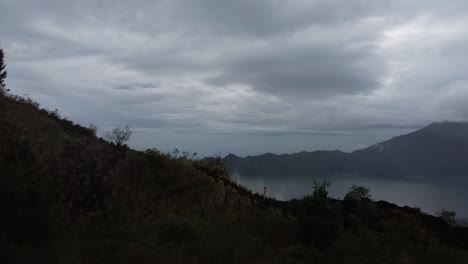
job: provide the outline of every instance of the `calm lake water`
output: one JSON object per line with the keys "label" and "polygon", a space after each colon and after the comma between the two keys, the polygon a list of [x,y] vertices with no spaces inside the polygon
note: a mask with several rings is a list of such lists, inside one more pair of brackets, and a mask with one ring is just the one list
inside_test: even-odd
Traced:
{"label": "calm lake water", "polygon": [[[425,213],[434,214],[442,209],[452,210],[456,211],[458,217],[468,219],[468,182],[464,181],[443,182],[424,180],[399,181],[360,177],[358,176],[336,176],[324,178],[315,178],[318,180],[327,180],[332,182],[329,188],[329,196],[342,199],[348,191],[352,184],[364,186],[370,189],[373,200],[385,200],[403,206],[420,207]],[[267,186],[267,195],[280,200],[288,200],[294,198],[300,198],[312,192],[313,178],[295,177],[271,178],[266,178],[259,176],[248,176],[234,175],[233,177],[236,182],[248,188],[254,192],[263,193],[263,187]]]}

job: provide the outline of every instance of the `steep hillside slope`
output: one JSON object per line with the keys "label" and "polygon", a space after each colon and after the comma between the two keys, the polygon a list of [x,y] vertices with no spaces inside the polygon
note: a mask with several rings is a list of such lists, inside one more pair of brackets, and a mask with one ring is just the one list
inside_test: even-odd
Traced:
{"label": "steep hillside slope", "polygon": [[450,225],[442,219],[427,215],[416,209],[402,208],[383,202],[375,203],[367,199],[343,202],[327,199],[326,183],[311,186],[311,195],[299,200],[282,202],[256,195],[230,181],[226,170],[219,159],[191,160],[184,156],[174,156],[154,150],[134,151],[125,146],[114,145],[96,137],[92,131],[59,117],[58,113],[39,109],[37,104],[28,99],[1,95],[0,100],[0,226],[0,257],[4,263],[406,263],[468,263],[468,229]]}

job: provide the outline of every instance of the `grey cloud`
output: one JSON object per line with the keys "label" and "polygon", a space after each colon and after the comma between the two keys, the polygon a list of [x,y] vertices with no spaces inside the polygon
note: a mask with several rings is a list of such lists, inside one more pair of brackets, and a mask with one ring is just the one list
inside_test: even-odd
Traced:
{"label": "grey cloud", "polygon": [[278,48],[268,53],[228,62],[223,72],[218,76],[208,80],[209,83],[217,85],[236,84],[245,84],[264,92],[280,95],[288,95],[314,97],[324,97],[339,94],[352,94],[369,91],[379,86],[379,79],[385,69],[385,65],[367,47],[360,50],[349,50],[344,43],[340,43],[344,46],[333,45],[325,46],[313,46],[297,48],[293,47]]}
{"label": "grey cloud", "polygon": [[292,2],[277,0],[266,0],[252,1],[248,0],[234,1],[226,1],[208,0],[196,1],[185,0],[181,1],[175,1],[170,5],[173,9],[173,13],[178,15],[179,19],[186,22],[197,30],[201,30],[202,32],[211,31],[217,34],[227,34],[246,35],[262,37],[286,33],[290,33],[312,24],[316,24],[320,25],[342,23],[359,19],[373,11],[382,10],[387,6],[386,1],[339,1],[335,0],[329,1],[302,1]]}
{"label": "grey cloud", "polygon": [[113,89],[120,90],[129,90],[131,91],[139,89],[155,89],[159,87],[159,84],[153,83],[130,83],[126,84],[120,85],[113,87]]}
{"label": "grey cloud", "polygon": [[245,0],[235,1],[200,0],[151,1],[147,0],[123,1],[66,1],[2,0],[0,4],[0,43],[6,52],[9,75],[6,83],[14,93],[28,94],[50,109],[59,108],[64,115],[84,123],[93,122],[105,127],[124,122],[132,124],[136,129],[183,133],[267,135],[317,135],[331,131],[350,131],[354,129],[390,129],[415,128],[436,120],[468,120],[468,112],[465,101],[468,89],[465,69],[468,61],[466,44],[468,1],[362,1],[316,1]]}

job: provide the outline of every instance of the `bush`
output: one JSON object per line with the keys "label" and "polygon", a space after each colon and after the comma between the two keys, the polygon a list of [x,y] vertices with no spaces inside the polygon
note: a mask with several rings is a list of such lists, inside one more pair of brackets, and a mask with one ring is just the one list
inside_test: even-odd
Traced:
{"label": "bush", "polygon": [[192,220],[182,216],[165,216],[158,225],[158,236],[160,240],[164,242],[181,243],[192,243],[198,239],[200,231]]}
{"label": "bush", "polygon": [[313,244],[318,247],[332,247],[342,228],[342,222],[340,214],[341,207],[339,203],[329,200],[327,196],[328,192],[326,188],[330,185],[330,182],[325,181],[320,183],[314,180],[313,192],[312,196],[307,196],[302,199],[302,211],[299,216],[302,232],[302,243],[307,245],[309,244]]}
{"label": "bush", "polygon": [[371,199],[372,195],[371,197],[370,191],[369,189],[362,186],[358,186],[353,184],[350,188],[350,190],[346,195],[344,199],[347,200],[361,201],[363,199]]}
{"label": "bush", "polygon": [[443,211],[438,212],[437,215],[444,220],[449,224],[452,225],[456,225],[457,223],[456,218],[455,220],[456,214],[456,212],[454,211],[450,211],[443,209],[441,210]]}

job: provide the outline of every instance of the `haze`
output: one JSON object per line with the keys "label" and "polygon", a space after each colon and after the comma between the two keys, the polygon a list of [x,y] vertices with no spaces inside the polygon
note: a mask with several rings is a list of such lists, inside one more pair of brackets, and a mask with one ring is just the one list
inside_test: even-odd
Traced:
{"label": "haze", "polygon": [[350,151],[420,128],[434,121],[468,121],[468,83],[466,73],[468,61],[468,1],[220,1],[216,0],[188,1],[41,1],[0,0],[0,43],[5,52],[8,69],[7,85],[16,95],[28,94],[46,108],[59,109],[62,115],[83,124],[95,123],[101,134],[120,124],[130,123],[136,132],[129,145],[140,149],[154,147],[164,149],[181,148],[206,155],[231,152],[242,155],[270,152],[278,153],[320,149],[339,149]]}

